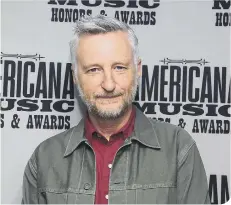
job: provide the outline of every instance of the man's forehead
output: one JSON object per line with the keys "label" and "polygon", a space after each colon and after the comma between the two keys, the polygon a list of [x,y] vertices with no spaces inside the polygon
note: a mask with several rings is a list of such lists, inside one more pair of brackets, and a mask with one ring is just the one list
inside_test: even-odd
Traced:
{"label": "man's forehead", "polygon": [[90,56],[92,60],[95,58],[100,57],[104,57],[110,59],[110,57],[117,57],[121,59],[122,58],[126,59],[131,58],[132,53],[132,49],[131,45],[129,41],[127,32],[121,31],[115,31],[117,32],[112,32],[100,34],[96,34],[92,35],[92,34],[85,35],[80,37],[79,42],[77,46],[77,56],[78,60],[82,59],[84,62],[84,59],[89,57]]}
{"label": "man's forehead", "polygon": [[104,39],[108,37],[113,37],[111,38],[115,37],[120,38],[124,38],[128,40],[128,33],[127,31],[117,30],[119,31],[114,31],[102,33],[93,34],[89,33],[81,34],[79,37],[79,43],[80,41],[84,42],[82,41],[87,40],[90,38],[104,38]]}

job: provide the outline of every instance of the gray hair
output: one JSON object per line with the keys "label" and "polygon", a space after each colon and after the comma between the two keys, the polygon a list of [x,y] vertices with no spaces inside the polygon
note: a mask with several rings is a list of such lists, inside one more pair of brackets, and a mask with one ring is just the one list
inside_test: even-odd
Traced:
{"label": "gray hair", "polygon": [[92,17],[90,16],[83,18],[76,22],[76,24],[74,28],[74,34],[73,38],[70,42],[70,47],[71,61],[74,66],[74,72],[76,72],[77,67],[77,63],[76,52],[79,38],[84,35],[88,35],[88,34],[92,35],[104,33],[107,33],[115,31],[124,31],[128,33],[128,38],[133,50],[133,58],[135,66],[137,69],[138,57],[138,40],[133,30],[126,24],[114,18],[108,17],[101,15],[97,15],[96,17]]}

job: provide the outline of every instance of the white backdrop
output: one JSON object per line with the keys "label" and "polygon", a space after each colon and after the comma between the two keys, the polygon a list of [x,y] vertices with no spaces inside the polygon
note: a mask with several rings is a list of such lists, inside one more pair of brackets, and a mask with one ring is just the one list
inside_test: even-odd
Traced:
{"label": "white backdrop", "polygon": [[230,1],[205,1],[167,0],[163,1],[153,0],[140,0],[109,1],[105,0],[63,1],[54,0],[40,1],[2,1],[2,22],[1,73],[0,77],[1,85],[1,139],[2,203],[21,203],[22,179],[25,166],[34,149],[41,142],[51,136],[77,124],[81,117],[81,109],[75,101],[72,80],[70,75],[69,40],[71,39],[74,22],[83,14],[95,15],[101,13],[127,22],[135,31],[140,41],[140,54],[143,66],[143,74],[135,104],[149,117],[155,117],[183,127],[190,133],[196,141],[203,159],[210,186],[211,202],[216,204],[226,202],[229,197],[230,175],[230,58],[230,26],[231,22],[230,7]]}

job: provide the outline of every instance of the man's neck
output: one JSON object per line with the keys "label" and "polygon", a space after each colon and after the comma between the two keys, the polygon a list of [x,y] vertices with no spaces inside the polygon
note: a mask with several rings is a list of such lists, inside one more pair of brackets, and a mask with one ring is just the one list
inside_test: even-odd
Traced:
{"label": "man's neck", "polygon": [[110,140],[110,136],[115,133],[123,127],[128,121],[132,111],[132,106],[130,106],[124,114],[124,115],[119,118],[111,120],[108,120],[100,119],[95,116],[91,113],[89,113],[89,117],[92,123],[98,132],[102,134],[108,141]]}

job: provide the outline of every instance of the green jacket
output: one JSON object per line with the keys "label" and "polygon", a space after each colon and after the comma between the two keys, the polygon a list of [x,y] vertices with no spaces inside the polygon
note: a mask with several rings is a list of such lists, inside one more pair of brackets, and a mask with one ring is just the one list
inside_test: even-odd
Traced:
{"label": "green jacket", "polygon": [[[183,129],[170,124],[156,121],[148,118],[140,111],[136,107],[136,114],[135,127],[132,134],[118,150],[113,162],[110,175],[109,194],[109,204],[123,204],[130,203],[134,204],[177,203],[186,204],[184,203],[197,204],[209,203],[207,179],[203,164],[197,146],[191,136]],[[25,170],[23,181],[23,196],[22,203],[50,203],[54,204],[58,203],[65,204],[94,204],[94,197],[96,185],[96,178],[95,159],[94,152],[84,135],[84,120],[82,119],[77,126],[48,139],[41,143],[36,149],[29,160]]]}

